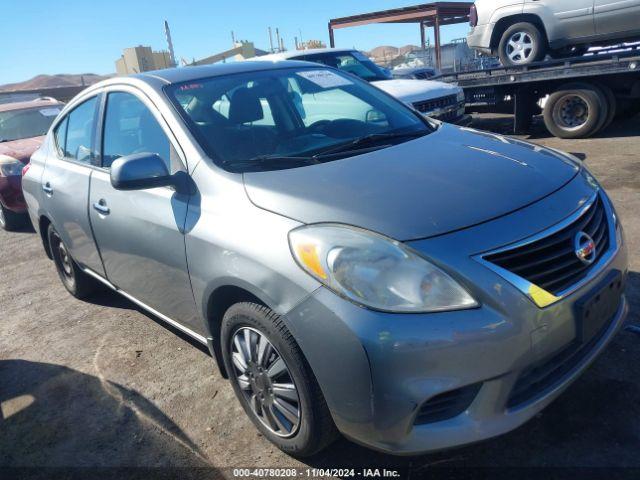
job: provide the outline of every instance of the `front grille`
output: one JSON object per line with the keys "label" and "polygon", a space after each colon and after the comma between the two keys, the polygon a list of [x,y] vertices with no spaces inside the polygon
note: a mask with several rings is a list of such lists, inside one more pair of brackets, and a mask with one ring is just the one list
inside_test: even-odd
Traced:
{"label": "front grille", "polygon": [[467,410],[477,395],[482,384],[479,383],[441,394],[425,402],[420,409],[414,423],[417,425],[422,425],[447,420],[455,417],[461,414]]}
{"label": "front grille", "polygon": [[[614,313],[592,339],[582,342],[579,336],[567,347],[554,356],[527,370],[519,377],[510,394],[507,404],[508,409],[527,404],[561,383],[576,367],[580,365],[601,340],[609,329],[616,316]],[[608,288],[615,292],[621,298],[625,286],[623,281],[616,277],[611,283]]]}
{"label": "front grille", "polygon": [[[525,279],[531,283],[555,295],[559,295],[563,291],[584,279],[610,248],[609,227],[605,207],[599,195],[592,206],[570,225],[547,237],[514,249],[486,256],[486,260]],[[589,266],[584,263],[576,256],[574,241],[575,237],[578,232],[583,232],[589,235],[594,241],[596,245],[596,254],[594,262]]]}
{"label": "front grille", "polygon": [[457,94],[421,102],[417,102],[413,104],[414,108],[420,112],[424,114],[428,114],[437,110],[444,109],[451,107],[457,107]]}

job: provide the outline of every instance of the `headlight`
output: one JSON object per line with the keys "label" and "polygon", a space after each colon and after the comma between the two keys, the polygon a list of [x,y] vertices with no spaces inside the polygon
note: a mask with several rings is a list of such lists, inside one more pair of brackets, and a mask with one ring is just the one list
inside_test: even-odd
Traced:
{"label": "headlight", "polygon": [[289,241],[294,258],[305,271],[336,293],[360,305],[387,312],[412,313],[466,309],[478,306],[477,302],[454,280],[444,272],[400,243],[380,235],[358,228],[334,224],[322,224],[301,227],[290,232]]}
{"label": "headlight", "polygon": [[10,176],[20,176],[22,173],[23,163],[12,157],[5,155],[0,155],[0,174],[5,177]]}
{"label": "headlight", "polygon": [[457,94],[457,100],[458,102],[462,102],[466,100],[466,99],[465,95],[464,90],[460,89]]}

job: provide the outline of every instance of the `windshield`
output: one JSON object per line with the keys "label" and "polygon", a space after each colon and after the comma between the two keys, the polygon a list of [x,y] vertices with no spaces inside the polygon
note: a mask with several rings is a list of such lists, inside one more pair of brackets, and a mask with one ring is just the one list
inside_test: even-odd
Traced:
{"label": "windshield", "polygon": [[0,142],[10,141],[41,136],[45,135],[53,121],[60,112],[60,107],[55,106],[44,107],[15,110],[0,112]]}
{"label": "windshield", "polygon": [[356,155],[366,149],[384,148],[429,133],[433,129],[420,116],[379,90],[356,78],[325,68],[299,68],[295,69],[278,69],[223,76],[171,85],[165,90],[189,127],[210,157],[224,168],[233,171],[249,171],[291,168]]}
{"label": "windshield", "polygon": [[336,68],[357,76],[367,81],[379,81],[388,80],[392,78],[390,74],[377,65],[361,52],[355,51],[350,52],[332,52],[317,54],[310,54],[295,58],[300,60],[304,60],[322,64]]}

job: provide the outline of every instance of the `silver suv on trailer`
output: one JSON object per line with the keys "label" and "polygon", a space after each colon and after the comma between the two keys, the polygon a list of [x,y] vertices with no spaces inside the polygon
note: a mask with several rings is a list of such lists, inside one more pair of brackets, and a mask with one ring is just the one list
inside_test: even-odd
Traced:
{"label": "silver suv on trailer", "polygon": [[556,398],[601,353],[623,323],[628,307],[623,291],[628,272],[627,255],[621,224],[606,193],[576,157],[511,139],[430,120],[358,78],[324,66],[301,62],[246,62],[216,66],[173,69],[114,79],[91,86],[69,103],[55,121],[23,180],[30,216],[68,292],[86,298],[98,284],[112,289],[208,347],[250,418],[265,437],[292,455],[309,455],[328,445],[338,432],[358,442],[393,454],[414,454],[488,439],[520,426]]}
{"label": "silver suv on trailer", "polygon": [[471,10],[471,30],[467,38],[469,46],[499,56],[503,65],[523,65],[542,60],[549,54],[554,57],[560,58],[564,56],[581,55],[587,51],[589,46],[608,42],[640,38],[640,0],[477,0]]}

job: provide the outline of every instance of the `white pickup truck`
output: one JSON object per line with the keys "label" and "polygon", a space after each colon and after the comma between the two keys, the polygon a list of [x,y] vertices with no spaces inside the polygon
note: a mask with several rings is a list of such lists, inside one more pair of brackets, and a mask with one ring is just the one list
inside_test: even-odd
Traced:
{"label": "white pickup truck", "polygon": [[371,83],[377,87],[411,106],[422,114],[445,122],[465,125],[470,123],[470,116],[465,115],[465,96],[462,88],[452,84],[429,80],[395,79],[386,71],[374,63],[364,54],[356,50],[348,49],[310,49],[309,50],[282,52],[254,58],[250,60],[272,61],[283,60],[300,60],[324,64],[341,70],[357,76]]}

